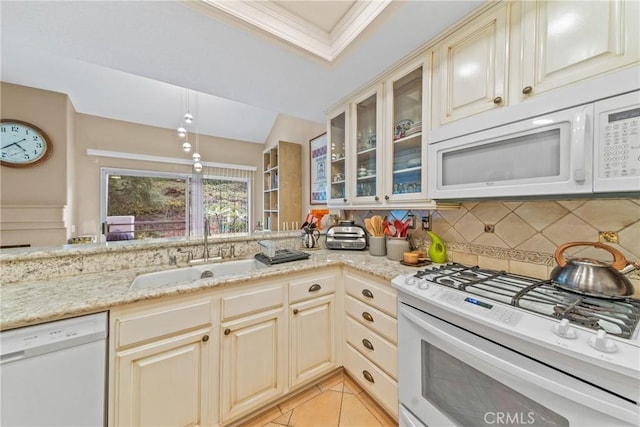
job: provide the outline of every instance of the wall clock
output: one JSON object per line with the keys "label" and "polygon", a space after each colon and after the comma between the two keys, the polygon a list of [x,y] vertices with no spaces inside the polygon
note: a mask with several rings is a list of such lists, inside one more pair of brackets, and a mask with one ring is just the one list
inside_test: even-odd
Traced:
{"label": "wall clock", "polygon": [[37,165],[50,157],[53,147],[49,138],[46,133],[36,126],[26,122],[10,119],[2,119],[0,122],[0,163],[2,166],[17,167],[28,167]]}

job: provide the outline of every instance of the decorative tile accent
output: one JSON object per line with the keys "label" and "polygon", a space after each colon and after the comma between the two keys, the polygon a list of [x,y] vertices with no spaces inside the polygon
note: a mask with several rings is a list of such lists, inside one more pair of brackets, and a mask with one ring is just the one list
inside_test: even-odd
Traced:
{"label": "decorative tile accent", "polygon": [[454,251],[450,251],[448,254],[448,260],[451,261],[467,265],[478,265],[478,256],[474,254]]}

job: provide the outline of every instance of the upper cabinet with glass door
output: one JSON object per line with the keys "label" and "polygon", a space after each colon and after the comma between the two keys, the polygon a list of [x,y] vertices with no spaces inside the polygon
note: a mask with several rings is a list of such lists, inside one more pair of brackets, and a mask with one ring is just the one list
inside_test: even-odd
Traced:
{"label": "upper cabinet with glass door", "polygon": [[347,178],[352,185],[353,197],[352,204],[375,204],[380,202],[381,180],[380,158],[381,154],[380,148],[381,142],[378,138],[381,133],[382,102],[380,102],[382,86],[376,86],[374,90],[365,93],[353,102],[352,107],[354,123],[352,139],[355,143],[351,144],[351,168],[352,172]]}
{"label": "upper cabinet with glass door", "polygon": [[427,200],[426,189],[426,152],[423,148],[426,142],[423,136],[423,127],[427,129],[425,106],[424,100],[428,99],[426,77],[428,66],[424,57],[400,70],[386,81],[385,93],[386,97],[386,113],[388,126],[385,127],[385,180],[384,199],[389,203],[400,203],[410,201],[423,201]]}
{"label": "upper cabinet with glass door", "polygon": [[347,139],[349,122],[349,118],[347,112],[347,106],[330,115],[327,121],[327,131],[330,160],[329,191],[328,200],[328,205],[346,205],[348,202],[348,198],[347,174],[350,172],[346,158],[347,150]]}

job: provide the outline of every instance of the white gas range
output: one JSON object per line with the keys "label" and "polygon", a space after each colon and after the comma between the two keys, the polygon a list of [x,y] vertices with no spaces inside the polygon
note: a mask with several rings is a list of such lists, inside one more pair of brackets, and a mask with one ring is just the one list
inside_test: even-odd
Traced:
{"label": "white gas range", "polygon": [[458,264],[449,264],[394,278],[392,284],[399,292],[398,329],[400,425],[460,425],[464,426],[505,425],[595,425],[640,425],[640,339],[637,326],[640,318],[640,299],[608,300],[584,296],[558,289],[548,281]]}

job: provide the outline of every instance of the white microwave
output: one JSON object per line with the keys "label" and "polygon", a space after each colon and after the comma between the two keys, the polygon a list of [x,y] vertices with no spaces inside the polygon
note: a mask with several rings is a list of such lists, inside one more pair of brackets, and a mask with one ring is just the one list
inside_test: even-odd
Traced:
{"label": "white microwave", "polygon": [[582,195],[596,193],[640,193],[640,90],[594,102],[441,141],[431,141],[428,147],[429,198],[454,200],[565,195]]}

